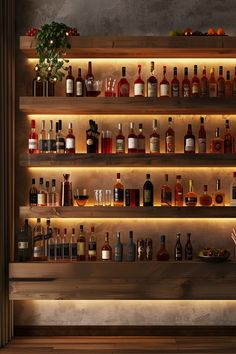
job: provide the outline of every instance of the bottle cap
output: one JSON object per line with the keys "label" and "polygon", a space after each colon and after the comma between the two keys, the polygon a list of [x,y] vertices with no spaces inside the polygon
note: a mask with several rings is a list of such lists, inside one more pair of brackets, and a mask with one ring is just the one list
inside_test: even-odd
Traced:
{"label": "bottle cap", "polygon": [[188,124],[188,130],[191,130],[192,128],[192,124]]}
{"label": "bottle cap", "polygon": [[153,121],[153,128],[157,128],[157,120],[155,118]]}
{"label": "bottle cap", "polygon": [[133,129],[134,129],[134,122],[130,122],[130,128]]}
{"label": "bottle cap", "polygon": [[188,67],[185,67],[184,70],[184,75],[187,76],[188,74]]}
{"label": "bottle cap", "polygon": [[80,225],[80,230],[83,231],[83,225]]}
{"label": "bottle cap", "polygon": [[165,181],[168,182],[168,174],[165,174]]}
{"label": "bottle cap", "polygon": [[49,181],[46,181],[46,186],[48,189],[49,185]]}
{"label": "bottle cap", "polygon": [[75,234],[75,228],[72,228],[72,234]]}
{"label": "bottle cap", "polygon": [[165,243],[165,240],[166,236],[165,235],[161,235],[160,239],[161,243]]}
{"label": "bottle cap", "polygon": [[62,130],[62,120],[59,120],[58,123],[58,129],[61,130]]}
{"label": "bottle cap", "polygon": [[122,123],[118,123],[118,130],[122,130]]}
{"label": "bottle cap", "polygon": [[120,179],[120,173],[117,173],[117,179]]}
{"label": "bottle cap", "polygon": [[31,128],[35,128],[36,124],[35,125],[35,120],[31,120]]}
{"label": "bottle cap", "polygon": [[150,174],[146,174],[146,179],[150,179]]}

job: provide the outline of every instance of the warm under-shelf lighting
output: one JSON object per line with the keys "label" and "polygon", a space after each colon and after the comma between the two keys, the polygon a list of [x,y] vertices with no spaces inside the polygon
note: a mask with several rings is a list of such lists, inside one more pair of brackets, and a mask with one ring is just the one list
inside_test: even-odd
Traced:
{"label": "warm under-shelf lighting", "polygon": [[[53,220],[62,222],[63,224],[68,222],[69,224],[74,223],[79,224],[84,221],[91,224],[96,222],[97,223],[104,223],[104,222],[113,224],[118,223],[127,223],[127,221],[131,221],[137,223],[147,223],[148,219],[148,224],[152,223],[156,225],[160,223],[165,223],[165,225],[168,220],[168,224],[177,222],[180,223],[184,222],[185,223],[198,223],[207,222],[211,224],[220,224],[225,223],[223,224],[229,223],[236,222],[236,208],[235,211],[235,217],[228,218],[209,218],[208,216],[199,218],[188,218],[190,217],[182,218],[172,218],[168,217],[164,218],[155,217],[151,218],[137,218],[133,217],[125,218],[120,217],[118,218],[108,218],[104,217],[96,218],[88,218],[84,217],[72,218],[67,217],[65,218],[51,218],[53,223]],[[41,221],[42,220],[46,221],[47,218],[41,217]],[[38,217],[30,217],[27,219],[35,219]]]}
{"label": "warm under-shelf lighting", "polygon": [[138,167],[134,166],[130,167],[115,166],[109,167],[111,166],[86,167],[80,166],[74,167],[68,166],[60,167],[56,166],[52,167],[28,167],[28,170],[33,173],[41,173],[43,168],[43,172],[52,172],[53,169],[56,172],[61,172],[73,170],[78,171],[78,170],[82,173],[87,173],[87,171],[96,171],[101,173],[101,168],[114,172],[118,170],[125,173],[132,173],[132,170],[135,170],[135,172],[142,171],[146,172],[147,171],[153,172],[174,171],[180,173],[180,171],[191,171],[191,177],[193,177],[200,172],[207,172],[205,171],[217,173],[228,172],[234,172],[236,168],[236,161],[235,163],[235,167],[222,167],[218,166],[212,167],[207,166],[203,167],[195,167],[191,166],[185,167],[167,167],[169,166],[163,167],[158,166],[156,167],[148,167],[150,166],[142,167]]}

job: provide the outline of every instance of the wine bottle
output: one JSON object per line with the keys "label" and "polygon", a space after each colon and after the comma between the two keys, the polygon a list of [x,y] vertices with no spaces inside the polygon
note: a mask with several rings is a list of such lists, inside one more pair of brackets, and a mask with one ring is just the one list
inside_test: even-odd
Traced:
{"label": "wine bottle", "polygon": [[68,73],[65,80],[66,86],[66,96],[74,96],[74,78],[72,74],[72,66],[69,66]]}
{"label": "wine bottle", "polygon": [[83,97],[84,95],[84,88],[85,86],[84,81],[81,74],[81,68],[78,68],[78,75],[76,79],[75,86],[75,90],[77,98],[78,97]]}
{"label": "wine bottle", "polygon": [[118,97],[129,97],[130,87],[130,85],[126,77],[126,67],[122,67],[122,76],[118,83]]}
{"label": "wine bottle", "polygon": [[181,234],[179,233],[177,233],[176,238],[176,242],[174,252],[176,262],[177,261],[182,261],[183,257],[182,252],[182,247],[180,239]]}
{"label": "wine bottle", "polygon": [[171,82],[171,96],[174,97],[179,97],[180,93],[180,86],[179,81],[177,77],[177,67],[174,67],[173,70],[173,78]]}
{"label": "wine bottle", "polygon": [[154,75],[154,72],[155,64],[152,60],[150,70],[151,74],[149,78],[147,80],[147,97],[157,97],[158,86],[158,82],[157,79]]}
{"label": "wine bottle", "polygon": [[117,262],[121,262],[123,259],[123,244],[121,243],[120,236],[120,232],[117,232],[115,245],[114,248],[114,260]]}
{"label": "wine bottle", "polygon": [[188,128],[187,133],[184,138],[184,153],[195,153],[195,137],[192,131],[192,125],[190,124],[188,124]]}
{"label": "wine bottle", "polygon": [[141,77],[141,65],[138,65],[138,76],[134,83],[134,96],[137,97],[142,96],[140,97],[144,96],[144,82]]}
{"label": "wine bottle", "polygon": [[143,186],[143,206],[153,206],[154,204],[154,188],[152,182],[150,180],[150,174],[146,174],[146,180]]}
{"label": "wine bottle", "polygon": [[170,95],[170,86],[169,82],[166,78],[166,66],[163,66],[163,78],[160,83],[160,97],[169,97]]}

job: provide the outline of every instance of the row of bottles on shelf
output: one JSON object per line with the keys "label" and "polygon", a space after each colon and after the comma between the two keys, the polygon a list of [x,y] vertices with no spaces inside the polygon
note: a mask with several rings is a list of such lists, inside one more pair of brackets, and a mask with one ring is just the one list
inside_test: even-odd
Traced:
{"label": "row of bottles on shelf", "polygon": [[[193,191],[193,181],[189,179],[189,187],[187,192],[185,192],[181,180],[181,175],[176,175],[176,182],[173,188],[168,182],[169,176],[165,173],[165,179],[160,189],[161,203],[162,206],[184,206],[194,206],[198,205],[203,206],[225,206],[225,193],[221,186],[221,181],[217,178],[216,185],[216,189],[212,195],[209,194],[207,185],[203,185],[203,193],[199,196]],[[35,184],[35,178],[32,179],[32,185],[29,192],[29,204],[31,207],[36,206],[47,206],[51,207],[58,206],[72,206],[76,204],[79,206],[84,206],[89,198],[86,188],[81,195],[78,188],[73,196],[72,182],[69,181],[70,174],[64,174],[64,180],[61,184],[61,190],[60,195],[56,190],[56,180],[52,178],[51,189],[50,182],[46,180],[45,189],[43,178],[39,179],[38,189]],[[140,189],[125,189],[121,179],[120,173],[117,173],[117,179],[112,190],[94,190],[95,194],[95,205],[102,206],[130,206],[128,207],[140,206]],[[154,206],[154,201],[155,197],[154,186],[150,179],[150,174],[146,174],[146,180],[143,186],[142,193],[142,200],[143,206]],[[232,182],[230,185],[230,205],[236,205],[236,172],[234,172]],[[102,192],[106,193],[105,197]]]}
{"label": "row of bottles on shelf", "polygon": [[[210,68],[210,74],[208,77],[205,65],[200,78],[198,74],[198,66],[194,65],[194,76],[189,80],[188,71],[188,67],[184,67],[184,77],[181,83],[178,77],[177,67],[173,67],[173,78],[171,80],[166,77],[167,67],[163,65],[163,77],[159,84],[154,72],[155,66],[153,60],[150,67],[151,75],[147,78],[145,87],[145,82],[142,78],[141,71],[141,65],[138,65],[138,73],[136,78],[133,83],[135,97],[143,96],[152,97],[191,97],[227,97],[236,96],[236,66],[235,69],[235,75],[232,80],[230,70],[226,70],[226,77],[224,77],[223,66],[219,66],[219,74],[216,80],[215,71],[213,67]],[[101,80],[95,80],[92,69],[92,62],[89,62],[87,74],[82,78],[81,68],[78,68],[78,74],[76,79],[74,78],[71,65],[69,66],[67,75],[65,81],[65,90],[66,96],[75,96],[79,97],[86,96],[98,96],[101,92],[102,83]],[[104,96],[130,97],[130,83],[126,76],[126,67],[122,67],[122,74],[116,86],[116,78],[112,77],[106,78],[105,85]],[[36,75],[33,81],[33,96],[50,96],[54,95],[54,83],[50,81],[50,72],[47,80],[41,80],[37,67],[35,67]]]}
{"label": "row of bottles on shelf", "polygon": [[[87,238],[84,231],[83,225],[80,225],[79,233],[77,236],[73,227],[70,236],[65,227],[62,236],[59,228],[52,228],[49,218],[46,222],[46,229],[42,224],[39,217],[36,224],[32,229],[28,222],[28,219],[25,219],[25,223],[21,228],[16,241],[16,260],[23,262],[32,260],[37,261],[96,261],[100,259],[103,261],[136,261],[149,261],[153,259],[153,243],[151,238],[139,238],[135,244],[133,237],[133,231],[129,231],[128,242],[124,245],[121,241],[121,233],[117,231],[114,247],[114,253],[109,241],[109,232],[105,233],[105,242],[101,248],[100,254],[98,254],[97,245],[97,239],[93,225]],[[187,260],[192,260],[193,256],[193,250],[191,242],[191,234],[187,233],[187,241],[184,250],[184,256],[180,238],[180,233],[177,233],[174,251],[174,258],[176,261]],[[168,261],[170,257],[165,245],[165,241],[166,235],[160,236],[160,248],[157,253],[156,259],[159,261]],[[126,257],[124,260],[124,251],[126,251]]]}
{"label": "row of bottles on shelf", "polygon": [[[28,140],[28,152],[32,154],[35,153],[45,153],[74,154],[76,151],[76,139],[72,127],[72,123],[69,123],[67,135],[62,133],[62,120],[56,121],[56,133],[53,128],[53,122],[51,119],[48,132],[45,126],[45,120],[42,120],[41,132],[37,133],[35,120],[31,120],[31,127]],[[135,132],[133,121],[130,124],[130,130],[127,138],[123,135],[121,122],[118,125],[118,132],[115,138],[115,153],[120,154],[126,153],[126,145],[128,153],[146,153],[146,139],[143,133],[143,124],[139,124],[139,134]],[[204,117],[200,117],[200,125],[197,138],[193,132],[191,124],[188,124],[188,128],[183,140],[183,149],[184,153],[196,153],[197,149],[199,153],[207,153],[207,134],[204,122]],[[210,153],[234,153],[236,152],[234,135],[231,132],[230,123],[228,119],[225,120],[225,130],[224,134],[220,134],[220,128],[216,127],[215,135],[210,142]],[[99,153],[99,137],[98,126],[95,121],[91,120],[89,122],[90,125],[88,130],[86,130],[86,137],[87,153]],[[149,151],[152,155],[160,153],[161,138],[158,129],[158,123],[156,119],[153,120],[153,130],[149,137]],[[165,153],[175,153],[175,131],[173,127],[173,120],[171,116],[168,119],[168,127],[165,133]],[[101,133],[100,151],[105,154],[113,152],[113,144],[112,131],[106,130]]]}

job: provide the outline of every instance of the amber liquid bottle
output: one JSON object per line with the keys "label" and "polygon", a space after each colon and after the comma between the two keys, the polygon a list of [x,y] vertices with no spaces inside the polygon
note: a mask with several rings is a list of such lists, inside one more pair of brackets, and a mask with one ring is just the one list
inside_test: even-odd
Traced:
{"label": "amber liquid bottle", "polygon": [[198,134],[198,153],[206,153],[206,131],[204,125],[204,118],[202,117],[200,117],[200,126]]}
{"label": "amber liquid bottle", "polygon": [[165,183],[162,185],[161,190],[161,206],[171,206],[172,204],[172,190],[170,186],[168,184],[168,174],[165,174]]}
{"label": "amber liquid bottle", "polygon": [[166,239],[165,235],[161,235],[160,240],[160,248],[157,253],[157,260],[160,261],[168,261],[170,257],[165,245],[165,237]]}
{"label": "amber liquid bottle", "polygon": [[197,97],[201,96],[200,95],[200,81],[197,74],[198,70],[198,69],[197,65],[194,65],[194,76],[193,76],[191,84],[192,92],[191,91],[192,96]]}
{"label": "amber liquid bottle", "polygon": [[215,77],[214,68],[211,68],[210,70],[209,87],[209,97],[217,97],[217,82]]}
{"label": "amber liquid bottle", "polygon": [[75,89],[76,95],[77,97],[81,97],[84,96],[84,92],[85,84],[81,74],[81,68],[78,68],[78,75],[76,79],[75,85]]}
{"label": "amber liquid bottle", "polygon": [[223,138],[224,140],[224,153],[233,153],[233,137],[231,133],[229,120],[228,119],[226,120],[225,133]]}
{"label": "amber liquid bottle", "polygon": [[125,138],[122,132],[122,123],[118,123],[118,133],[116,137],[116,153],[119,154],[124,154],[125,152]]}
{"label": "amber liquid bottle", "polygon": [[208,79],[206,75],[206,66],[203,67],[203,72],[200,82],[200,96],[203,97],[208,97],[209,93],[209,88]]}
{"label": "amber liquid bottle", "polygon": [[223,76],[223,66],[220,66],[219,69],[219,76],[217,80],[217,97],[225,97],[225,80]]}
{"label": "amber liquid bottle", "polygon": [[169,97],[170,95],[170,86],[169,82],[166,78],[166,66],[163,66],[163,78],[160,83],[160,97]]}
{"label": "amber liquid bottle", "polygon": [[192,154],[195,153],[195,137],[193,133],[192,132],[192,125],[190,124],[188,124],[188,128],[187,133],[184,138],[184,153]]}
{"label": "amber liquid bottle", "polygon": [[185,198],[185,202],[186,206],[196,206],[197,204],[197,195],[193,190],[193,181],[191,180],[189,180],[189,191],[186,193]]}
{"label": "amber liquid bottle", "polygon": [[172,129],[173,122],[172,117],[169,117],[168,120],[168,128],[165,134],[165,152],[168,153],[175,153],[175,132],[173,128]]}
{"label": "amber liquid bottle", "polygon": [[191,95],[191,84],[189,79],[188,78],[188,69],[186,66],[184,69],[184,78],[182,82],[182,96],[185,97],[190,97]]}
{"label": "amber liquid bottle", "polygon": [[111,261],[112,259],[112,248],[109,243],[109,234],[108,231],[105,235],[105,242],[103,246],[102,245],[101,253],[101,257],[102,261]]}
{"label": "amber liquid bottle", "polygon": [[73,133],[72,124],[73,123],[69,123],[68,128],[68,133],[66,137],[66,146],[65,153],[70,154],[74,154],[75,152],[75,137]]}
{"label": "amber liquid bottle", "polygon": [[183,186],[181,182],[181,175],[177,175],[176,177],[175,192],[175,206],[183,206]]}
{"label": "amber liquid bottle", "polygon": [[204,192],[200,197],[199,202],[201,206],[211,206],[212,204],[212,198],[208,193],[208,186],[206,185],[204,185]]}
{"label": "amber liquid bottle", "polygon": [[65,80],[66,84],[66,96],[73,97],[74,95],[74,78],[72,74],[72,66],[69,66],[68,73]]}
{"label": "amber liquid bottle", "polygon": [[113,200],[114,206],[124,206],[124,186],[121,182],[120,175],[120,173],[117,173],[117,180],[115,186],[114,184],[113,196]]}
{"label": "amber liquid bottle", "polygon": [[219,128],[216,128],[215,134],[215,138],[213,138],[210,147],[210,152],[212,153],[223,154],[224,152],[224,138],[223,140],[220,136],[220,132]]}
{"label": "amber liquid bottle", "polygon": [[157,121],[155,118],[153,121],[153,131],[151,135],[150,136],[150,153],[153,154],[159,154],[160,152],[160,136],[157,130],[158,129],[157,125]]}
{"label": "amber liquid bottle", "polygon": [[151,63],[151,69],[150,67],[151,74],[149,78],[147,80],[147,97],[157,97],[158,91],[158,83],[157,79],[154,75],[154,71],[155,65],[153,61]]}
{"label": "amber liquid bottle", "polygon": [[180,85],[179,81],[177,77],[177,67],[174,67],[173,70],[173,78],[171,82],[171,96],[174,97],[179,97],[180,95]]}
{"label": "amber liquid bottle", "polygon": [[130,85],[126,77],[126,67],[122,67],[122,76],[118,83],[118,97],[129,97],[130,87]]}

